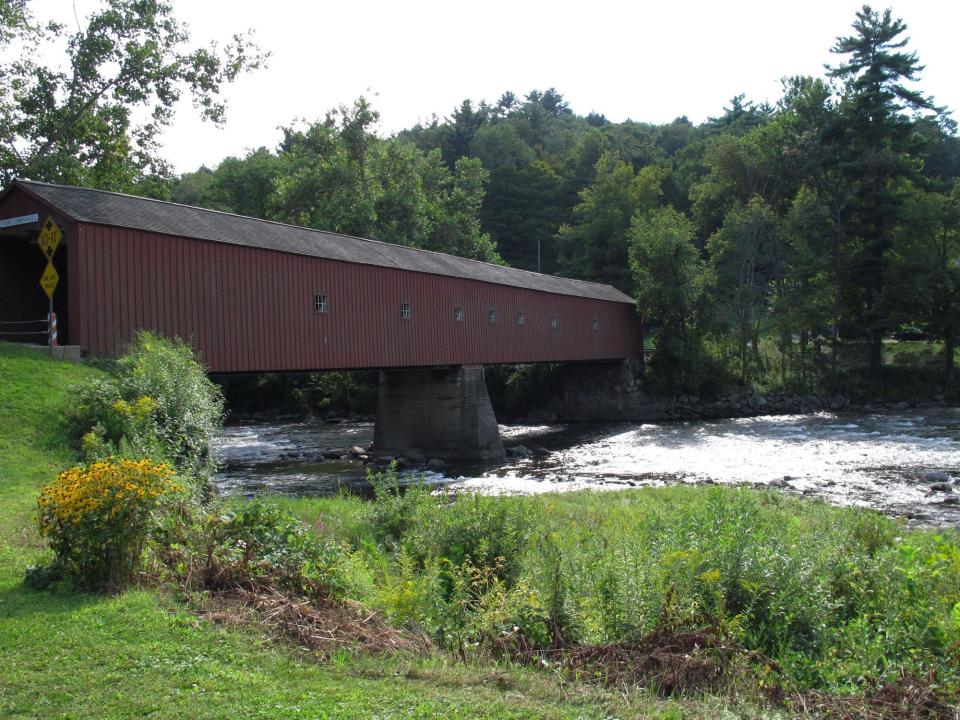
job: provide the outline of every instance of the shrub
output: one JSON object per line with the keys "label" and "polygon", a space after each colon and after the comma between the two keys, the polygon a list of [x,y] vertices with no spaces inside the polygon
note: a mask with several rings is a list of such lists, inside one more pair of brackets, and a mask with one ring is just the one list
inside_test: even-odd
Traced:
{"label": "shrub", "polygon": [[436,505],[436,500],[430,493],[429,489],[421,482],[415,482],[404,488],[400,488],[395,462],[382,472],[368,471],[367,478],[374,490],[374,501],[370,507],[370,522],[374,537],[377,541],[390,547],[395,547],[405,535],[410,534],[426,510]]}
{"label": "shrub", "polygon": [[467,563],[473,567],[492,571],[509,585],[518,580],[536,518],[529,503],[505,501],[501,498],[464,493],[448,506],[434,505],[432,509],[422,510],[408,528],[404,536],[408,551],[422,559],[431,557],[444,559],[457,566]]}
{"label": "shrub", "polygon": [[117,590],[129,583],[140,564],[144,546],[155,517],[155,511],[166,497],[182,491],[169,466],[145,460],[118,459],[69,469],[61,473],[56,480],[42,489],[38,500],[39,512],[38,521],[40,533],[49,543],[55,555],[52,577],[60,576],[83,588]]}
{"label": "shrub", "polygon": [[235,507],[225,507],[219,502],[200,503],[195,501],[179,504],[177,512],[167,514],[156,534],[155,559],[159,562],[158,571],[171,573],[176,584],[186,590],[220,590],[238,587],[272,587],[299,594],[324,596],[341,591],[336,567],[351,551],[338,543],[322,539],[295,516],[276,502],[255,499]]}
{"label": "shrub", "polygon": [[70,420],[75,433],[88,460],[100,460],[113,455],[128,457],[146,457],[171,463],[182,475],[205,477],[215,468],[215,461],[211,453],[211,442],[222,421],[223,401],[219,389],[210,381],[189,347],[180,340],[169,340],[144,332],[115,364],[110,374],[78,386]]}
{"label": "shrub", "polygon": [[242,505],[236,512],[223,515],[223,555],[231,559],[240,575],[251,578],[271,574],[296,586],[298,578],[308,578],[322,573],[325,562],[323,545],[318,539],[300,520],[276,503],[256,499]]}

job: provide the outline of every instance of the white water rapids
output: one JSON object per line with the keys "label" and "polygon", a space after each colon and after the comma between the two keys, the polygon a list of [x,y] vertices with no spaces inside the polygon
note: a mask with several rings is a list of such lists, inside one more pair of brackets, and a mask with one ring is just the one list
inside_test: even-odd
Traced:
{"label": "white water rapids", "polygon": [[[533,457],[513,459],[498,468],[450,467],[442,473],[423,472],[429,482],[488,493],[541,493],[585,488],[615,489],[683,482],[769,485],[842,504],[866,506],[909,517],[921,524],[960,527],[960,408],[928,408],[897,413],[853,414],[823,413],[690,422],[599,425],[501,426],[506,447],[521,445],[534,451]],[[323,450],[369,444],[373,436],[371,423],[328,424],[318,421],[305,423],[247,424],[227,427],[217,445],[223,465],[214,482],[223,493],[328,494],[342,488],[363,489],[365,469],[357,460],[322,460]]]}

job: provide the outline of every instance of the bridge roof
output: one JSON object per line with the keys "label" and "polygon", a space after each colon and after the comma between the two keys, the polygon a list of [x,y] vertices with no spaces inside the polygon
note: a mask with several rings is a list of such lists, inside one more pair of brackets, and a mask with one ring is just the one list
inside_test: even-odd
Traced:
{"label": "bridge roof", "polygon": [[633,304],[634,300],[612,286],[537,273],[395,244],[253,218],[169,202],[105,191],[16,179],[13,184],[77,222],[114,226],[189,238],[267,249],[340,261],[463,278],[545,292]]}

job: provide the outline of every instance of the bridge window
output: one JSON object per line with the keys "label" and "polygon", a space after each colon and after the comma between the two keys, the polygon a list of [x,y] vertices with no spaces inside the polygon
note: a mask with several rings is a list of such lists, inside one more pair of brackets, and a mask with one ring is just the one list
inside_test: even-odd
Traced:
{"label": "bridge window", "polygon": [[516,324],[519,326],[523,326],[524,324],[525,317],[523,312],[518,312],[516,316]]}
{"label": "bridge window", "polygon": [[488,313],[488,321],[491,325],[496,323],[496,318],[497,314],[495,309],[490,309]]}
{"label": "bridge window", "polygon": [[404,320],[410,320],[412,317],[412,309],[410,303],[405,302],[400,305],[401,319]]}
{"label": "bridge window", "polygon": [[314,308],[316,313],[320,314],[324,314],[328,312],[328,297],[324,294],[316,293],[314,300]]}
{"label": "bridge window", "polygon": [[594,331],[598,331],[599,327],[599,320],[598,318],[594,318],[592,322],[592,328]]}
{"label": "bridge window", "polygon": [[454,307],[454,317],[455,321],[460,322],[464,321],[464,315],[462,307]]}
{"label": "bridge window", "polygon": [[558,327],[558,316],[554,315],[550,316],[550,325],[551,329],[557,329]]}

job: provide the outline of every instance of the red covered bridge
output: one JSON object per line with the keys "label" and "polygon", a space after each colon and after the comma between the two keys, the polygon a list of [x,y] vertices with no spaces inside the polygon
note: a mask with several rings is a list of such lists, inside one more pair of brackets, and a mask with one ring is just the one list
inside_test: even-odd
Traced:
{"label": "red covered bridge", "polygon": [[[61,278],[54,300],[61,344],[75,345],[94,355],[117,355],[140,328],[182,338],[193,345],[211,372],[263,372],[366,368],[453,368],[453,381],[464,387],[464,367],[504,363],[603,361],[640,357],[639,330],[632,298],[609,286],[550,276],[397,245],[110,192],[17,180],[0,195],[0,323],[45,318],[48,301],[38,283],[47,261],[36,244],[39,227],[50,215],[64,236],[52,262]],[[381,380],[381,406],[389,385]]]}

